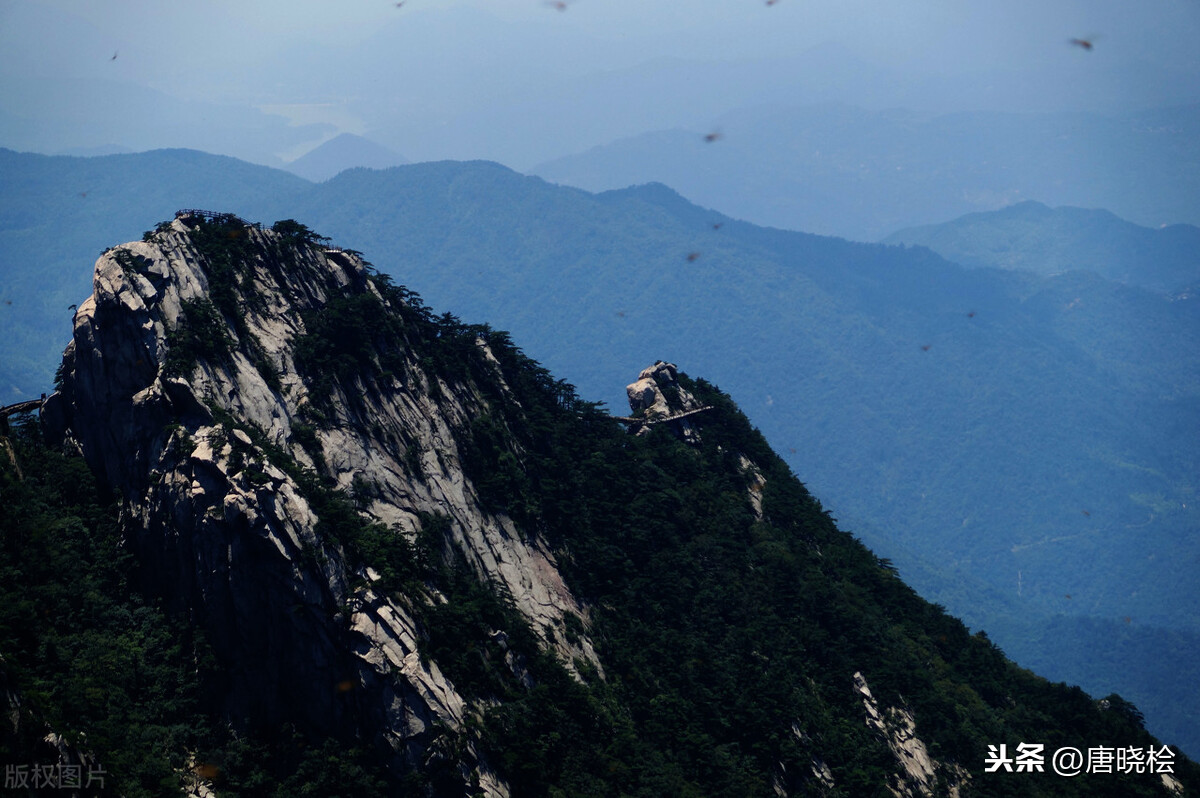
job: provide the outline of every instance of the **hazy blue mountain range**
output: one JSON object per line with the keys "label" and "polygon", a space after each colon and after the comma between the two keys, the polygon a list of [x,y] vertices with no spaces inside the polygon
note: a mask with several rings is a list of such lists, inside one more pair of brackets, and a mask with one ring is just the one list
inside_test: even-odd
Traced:
{"label": "hazy blue mountain range", "polygon": [[[791,108],[760,108],[727,113],[709,129],[676,129],[640,134],[533,167],[530,171],[551,181],[597,191],[653,181],[668,184],[692,201],[759,224],[874,241],[900,229],[1002,207],[1027,199],[1058,205],[1101,207],[1143,226],[1200,222],[1200,105],[1124,114],[975,112],[937,115],[901,110],[870,111],[838,104]],[[709,143],[704,137],[715,131],[722,137]]]}
{"label": "hazy blue mountain range", "polygon": [[369,139],[347,133],[343,133],[323,143],[299,158],[286,164],[285,169],[309,181],[322,182],[348,168],[361,167],[375,169],[382,169],[409,163],[403,157]]}
{"label": "hazy blue mountain range", "polygon": [[[1195,476],[1199,323],[1196,299],[1175,299],[1083,272],[1049,276],[956,266],[925,250],[861,244],[753,226],[695,206],[662,185],[597,194],[545,184],[490,163],[419,164],[383,171],[351,170],[321,185],[199,153],[161,152],[84,161],[5,154],[23,179],[4,192],[3,271],[22,291],[0,309],[8,329],[26,330],[19,349],[2,357],[28,364],[15,398],[47,385],[78,288],[47,300],[39,284],[51,273],[56,286],[85,286],[96,254],[115,236],[90,237],[105,208],[83,204],[75,171],[84,165],[120,189],[106,199],[118,238],[141,235],[131,215],[167,219],[177,206],[219,207],[253,218],[291,217],[370,253],[376,265],[444,309],[509,330],[527,351],[579,386],[583,396],[620,404],[615,393],[630,365],[665,357],[688,363],[730,392],[828,507],[927,596],[997,633],[995,639],[1020,662],[1045,662],[1044,672],[1101,693],[1117,689],[1145,710],[1152,728],[1191,751],[1198,704],[1178,688],[1195,681],[1198,658]],[[1107,645],[1114,662],[1097,675],[1095,655],[1067,660],[1058,647],[1071,638],[1078,653]],[[51,260],[33,230],[57,233]],[[30,308],[20,320],[8,315],[22,302]]]}
{"label": "hazy blue mountain range", "polygon": [[[936,113],[983,110],[1022,113],[1077,111],[1116,112],[1200,102],[1193,46],[1194,11],[1187,2],[1161,4],[1152,15],[1124,5],[1068,0],[1054,4],[1015,0],[995,9],[920,16],[883,4],[871,11],[833,6],[708,3],[703,7],[654,7],[636,3],[571,14],[534,1],[513,8],[377,4],[327,16],[287,6],[294,19],[277,26],[267,10],[169,8],[143,15],[130,5],[101,14],[54,3],[8,3],[0,27],[0,146],[51,153],[112,143],[137,150],[188,145],[278,167],[339,131],[354,130],[414,160],[487,158],[521,169],[648,131],[682,128],[704,133],[730,110],[752,106],[784,108],[836,101],[878,110],[901,107]],[[1093,53],[1068,44],[1084,21],[1120,33],[1119,42],[1102,37]],[[661,179],[704,204],[715,204],[675,179],[642,174],[624,183]],[[967,207],[887,229],[947,219],[982,207]],[[1080,205],[1090,203],[1030,192],[1027,198]],[[1097,203],[1135,221],[1149,223],[1105,201]],[[348,38],[342,23],[361,28]]]}
{"label": "hazy blue mountain range", "polygon": [[884,239],[884,243],[925,245],[949,260],[965,265],[1025,270],[1048,276],[1068,271],[1090,271],[1116,281],[1174,293],[1200,281],[1200,228],[1190,225],[1171,225],[1155,230],[1124,221],[1108,211],[1063,207],[1053,209],[1034,201],[1027,201],[993,212],[972,214],[944,223],[901,230]]}
{"label": "hazy blue mountain range", "polygon": [[237,102],[186,102],[154,88],[129,83],[98,72],[90,76],[65,79],[30,77],[11,85],[0,107],[0,142],[9,147],[24,150],[57,152],[106,145],[133,151],[152,150],[166,140],[180,147],[207,147],[220,153],[236,153],[255,162],[283,166],[275,151],[298,147],[331,132],[327,125],[290,126],[284,119]]}

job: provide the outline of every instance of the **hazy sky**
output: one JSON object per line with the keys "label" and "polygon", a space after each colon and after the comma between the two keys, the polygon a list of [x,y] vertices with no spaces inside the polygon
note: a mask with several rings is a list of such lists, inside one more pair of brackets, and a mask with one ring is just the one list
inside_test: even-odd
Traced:
{"label": "hazy sky", "polygon": [[[341,131],[365,135],[412,159],[490,157],[520,168],[646,130],[675,127],[699,129],[738,105],[795,105],[832,100],[872,107],[912,107],[921,110],[1111,110],[1200,101],[1200,0],[913,0],[905,3],[859,0],[677,0],[574,0],[563,12],[543,0],[420,0],[338,3],[327,0],[192,0],[0,0],[0,146],[47,152],[113,145],[133,150],[170,146],[194,147],[268,163],[290,160]],[[1091,51],[1070,44],[1071,38],[1089,38]]]}

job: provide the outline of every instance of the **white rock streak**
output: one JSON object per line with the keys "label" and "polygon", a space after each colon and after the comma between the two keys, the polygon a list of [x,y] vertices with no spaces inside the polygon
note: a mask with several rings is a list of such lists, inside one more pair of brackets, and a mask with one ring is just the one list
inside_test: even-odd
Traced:
{"label": "white rock streak", "polygon": [[897,798],[914,798],[918,796],[932,796],[939,768],[946,773],[951,798],[957,798],[962,784],[970,775],[959,766],[946,766],[931,757],[924,742],[916,736],[915,720],[909,709],[890,707],[882,714],[863,674],[857,671],[853,677],[855,690],[862,699],[866,715],[866,724],[873,729],[885,740],[896,759],[899,769],[887,786]]}

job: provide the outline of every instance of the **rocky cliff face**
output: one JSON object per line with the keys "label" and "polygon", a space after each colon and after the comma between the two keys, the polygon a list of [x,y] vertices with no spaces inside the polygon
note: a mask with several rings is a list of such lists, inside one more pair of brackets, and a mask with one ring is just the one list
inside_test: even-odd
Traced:
{"label": "rocky cliff face", "polygon": [[[361,516],[410,541],[435,518],[440,548],[464,558],[481,580],[493,580],[565,663],[598,661],[585,632],[568,643],[560,631],[566,614],[586,618],[541,539],[517,529],[510,517],[486,510],[462,467],[461,432],[489,410],[482,388],[470,379],[452,380],[428,367],[417,340],[394,340],[386,372],[374,362],[341,376],[307,373],[296,348],[323,311],[355,301],[391,313],[396,297],[381,294],[360,257],[229,220],[182,216],[145,241],[122,245],[104,254],[96,264],[94,294],[78,308],[60,389],[47,406],[46,417],[123,496],[123,519],[153,591],[202,624],[220,661],[231,664],[221,691],[230,720],[269,726],[287,721],[388,745],[399,768],[427,767],[445,730],[461,730],[468,707],[435,662],[420,657],[411,609],[373,588],[379,573],[350,561],[337,540],[324,533],[306,473],[326,480],[331,489],[352,497]],[[490,795],[506,791],[469,749],[457,765],[465,781],[476,777]],[[472,343],[481,364],[495,362],[482,340]],[[505,391],[500,374],[493,368],[493,394]]]}

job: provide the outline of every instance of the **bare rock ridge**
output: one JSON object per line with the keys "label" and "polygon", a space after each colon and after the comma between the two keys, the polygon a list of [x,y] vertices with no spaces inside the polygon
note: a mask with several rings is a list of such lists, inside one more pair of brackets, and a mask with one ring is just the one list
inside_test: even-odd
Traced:
{"label": "bare rock ridge", "polygon": [[[362,515],[411,540],[435,518],[445,546],[463,557],[481,578],[495,580],[565,663],[589,662],[603,673],[587,635],[557,635],[567,613],[586,621],[587,613],[564,583],[551,553],[536,536],[523,534],[507,516],[486,511],[463,469],[456,432],[487,412],[487,398],[471,380],[446,381],[398,346],[383,371],[359,371],[329,385],[331,396],[314,396],[302,376],[296,347],[320,312],[339,302],[388,309],[397,299],[381,293],[357,254],[321,248],[319,242],[225,220],[182,215],[144,240],[107,251],[96,263],[93,295],[79,307],[59,391],[47,405],[46,418],[124,498],[123,519],[158,594],[173,597],[183,610],[205,620],[218,657],[238,667],[227,675],[226,699],[228,715],[267,724],[295,719],[332,732],[387,741],[401,769],[422,766],[441,730],[461,730],[466,704],[435,663],[418,656],[416,624],[406,608],[372,588],[379,574],[350,566],[339,544],[324,529],[301,473],[314,472],[353,497]],[[489,794],[505,795],[505,788],[469,751],[462,764],[463,778],[475,777]],[[480,363],[490,363],[486,343],[474,341]]]}

